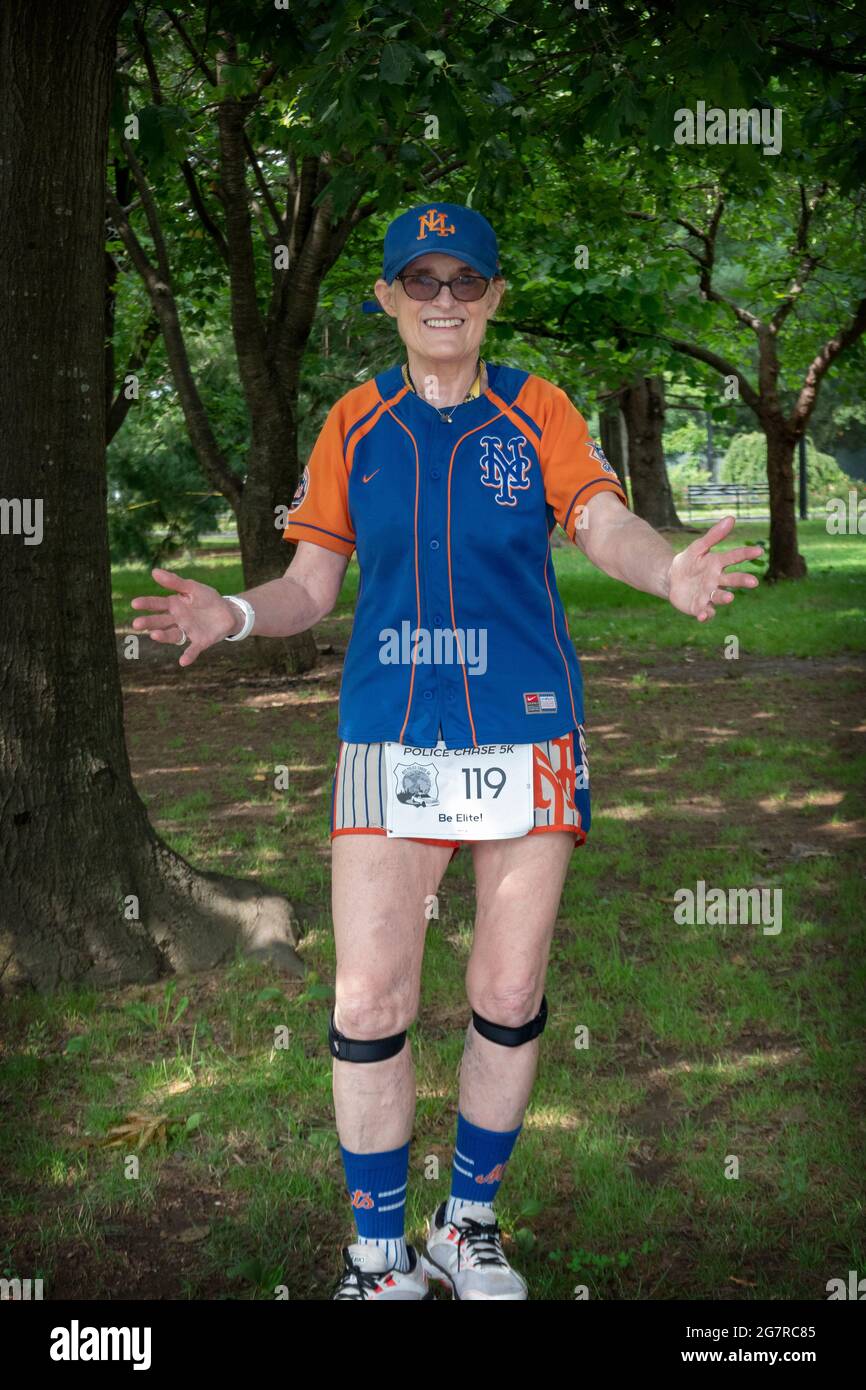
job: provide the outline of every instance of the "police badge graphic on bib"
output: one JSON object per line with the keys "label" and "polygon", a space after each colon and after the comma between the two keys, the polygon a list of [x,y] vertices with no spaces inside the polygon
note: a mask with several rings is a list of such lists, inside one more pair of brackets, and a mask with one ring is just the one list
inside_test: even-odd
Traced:
{"label": "police badge graphic on bib", "polygon": [[419,807],[438,805],[438,778],[436,768],[432,763],[426,764],[413,763],[409,764],[400,763],[392,769],[395,779],[397,800],[404,805]]}

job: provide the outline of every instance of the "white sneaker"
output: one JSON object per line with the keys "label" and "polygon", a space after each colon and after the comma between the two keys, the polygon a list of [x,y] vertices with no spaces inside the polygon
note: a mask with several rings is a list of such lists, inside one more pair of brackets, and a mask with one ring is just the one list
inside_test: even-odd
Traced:
{"label": "white sneaker", "polygon": [[525,1280],[509,1264],[502,1250],[499,1225],[489,1206],[470,1205],[462,1208],[457,1222],[445,1222],[446,1203],[442,1202],[429,1222],[425,1253],[421,1259],[429,1276],[449,1288],[456,1300],[528,1300],[528,1288]]}
{"label": "white sneaker", "polygon": [[382,1247],[370,1244],[356,1243],[342,1249],[344,1268],[331,1300],[435,1300],[435,1295],[428,1282],[427,1274],[412,1245],[407,1246],[410,1263],[409,1270],[402,1272],[387,1263],[386,1252]]}

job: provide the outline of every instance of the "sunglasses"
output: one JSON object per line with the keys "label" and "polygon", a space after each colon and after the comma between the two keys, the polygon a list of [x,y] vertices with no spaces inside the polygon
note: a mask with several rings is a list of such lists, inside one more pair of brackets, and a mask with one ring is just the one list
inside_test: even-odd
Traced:
{"label": "sunglasses", "polygon": [[399,274],[394,278],[399,280],[408,296],[414,300],[429,301],[436,298],[443,287],[447,286],[455,300],[466,302],[476,301],[482,298],[490,282],[489,278],[467,273],[459,274],[449,281],[440,279],[430,274],[417,273]]}

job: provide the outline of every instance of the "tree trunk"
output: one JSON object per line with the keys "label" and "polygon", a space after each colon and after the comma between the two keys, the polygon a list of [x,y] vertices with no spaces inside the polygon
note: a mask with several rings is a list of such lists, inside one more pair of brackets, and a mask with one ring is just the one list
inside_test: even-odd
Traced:
{"label": "tree trunk", "polygon": [[4,353],[0,389],[0,416],[4,423],[3,499],[4,601],[0,613],[0,701],[4,713],[0,758],[0,977],[5,987],[53,988],[63,983],[121,984],[214,965],[245,949],[301,971],[290,907],[284,898],[256,884],[198,872],[157,837],[133,785],[124,741],[121,694],[114,640],[106,515],[104,298],[104,224],[107,133],[116,26],[124,0],[80,0],[71,19],[67,7],[8,0],[0,12],[0,201],[0,256],[11,286],[0,303],[0,334],[16,350]]}
{"label": "tree trunk", "polygon": [[600,440],[604,454],[615,470],[623,489],[627,491],[627,444],[623,417],[619,402],[616,398],[599,412]]}
{"label": "tree trunk", "polygon": [[[259,449],[257,458],[252,452],[248,457],[249,470],[236,514],[245,586],[246,590],[282,576],[297,548],[282,539],[282,529],[276,525],[276,509],[281,506],[284,512],[291,495],[286,488],[287,459],[297,458],[296,436],[292,449]],[[274,674],[300,674],[317,666],[318,654],[313,629],[282,639],[251,637],[235,648],[236,659],[247,668],[270,671]]]}
{"label": "tree trunk", "polygon": [[766,580],[771,582],[783,579],[799,579],[805,577],[807,570],[806,564],[798,549],[793,462],[797,438],[780,416],[766,415],[761,419],[767,442],[767,472],[769,488],[770,522],[770,551]]}
{"label": "tree trunk", "polygon": [[665,462],[662,439],[665,409],[663,380],[660,376],[637,379],[623,394],[622,403],[628,438],[628,467],[632,489],[632,504],[636,514],[656,528],[682,526],[675,507]]}

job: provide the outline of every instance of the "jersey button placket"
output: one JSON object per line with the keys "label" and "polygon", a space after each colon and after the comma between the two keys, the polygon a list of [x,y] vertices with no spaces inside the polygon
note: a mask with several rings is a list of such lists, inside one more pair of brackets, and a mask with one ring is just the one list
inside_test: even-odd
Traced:
{"label": "jersey button placket", "polygon": [[427,600],[427,611],[434,627],[430,634],[431,646],[431,659],[434,663],[431,673],[431,695],[435,694],[436,731],[443,723],[443,672],[435,662],[436,653],[441,648],[435,634],[446,626],[444,616],[448,610],[447,587],[447,563],[444,539],[447,525],[444,490],[442,485],[443,467],[441,452],[443,445],[436,430],[431,427],[426,440],[430,465],[427,471],[426,502],[424,513],[427,522],[426,537],[428,560],[425,588]]}

